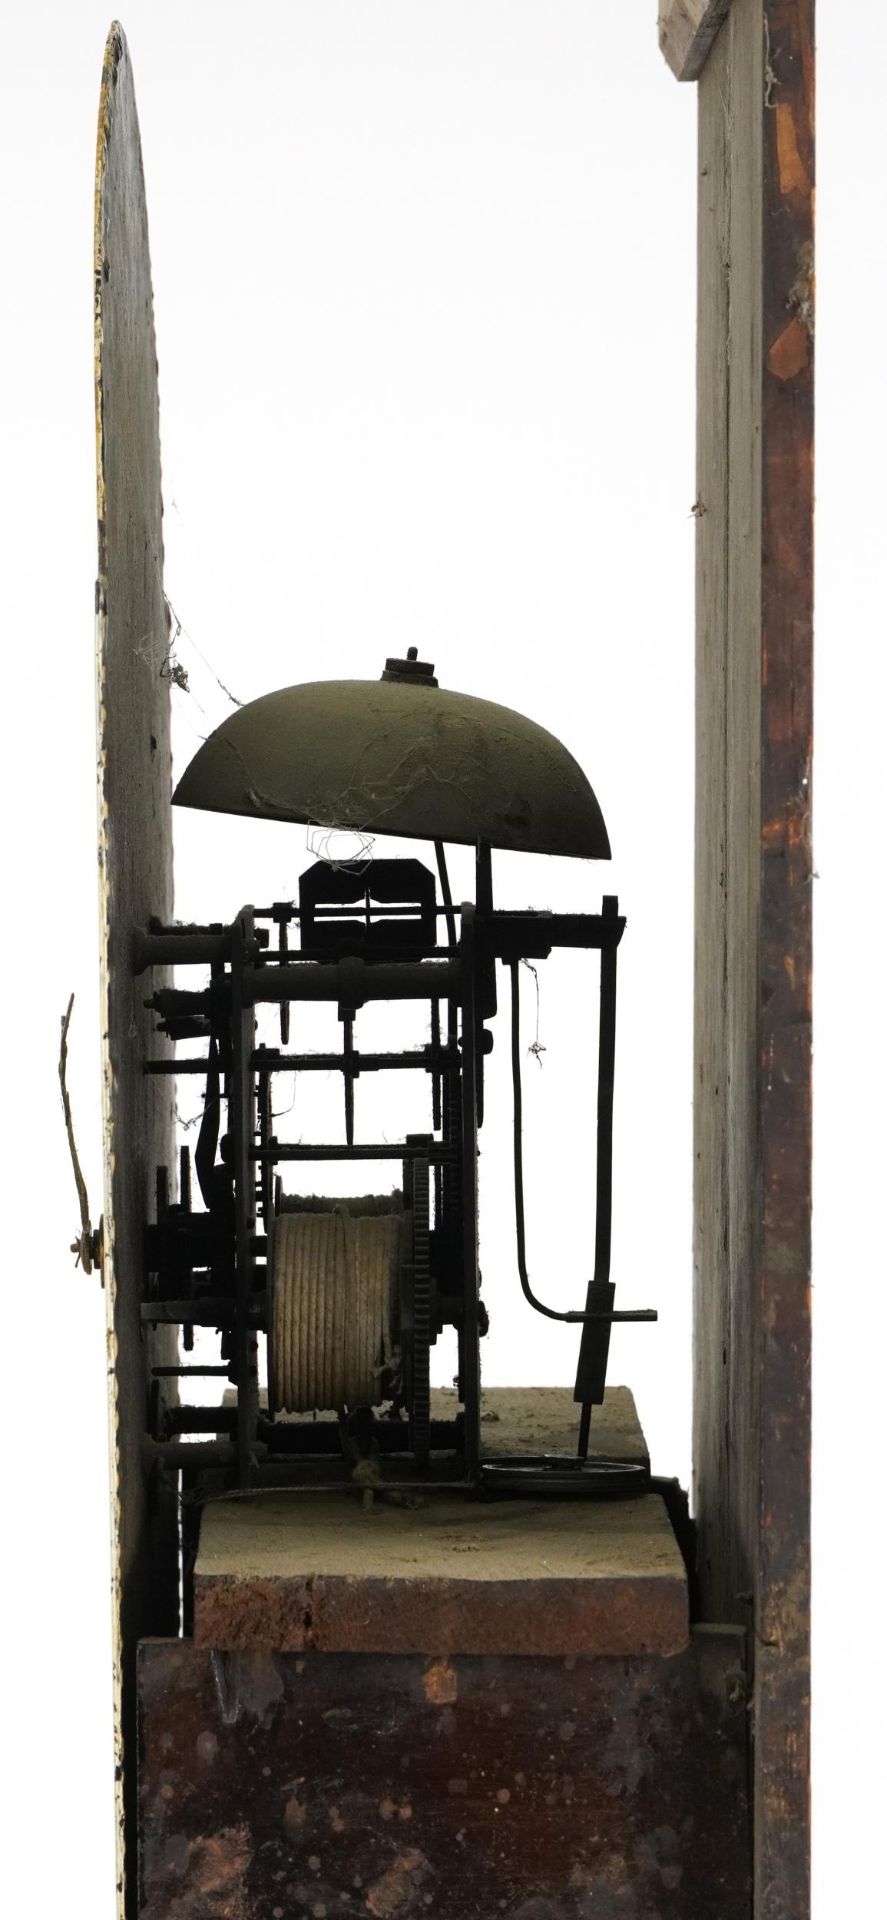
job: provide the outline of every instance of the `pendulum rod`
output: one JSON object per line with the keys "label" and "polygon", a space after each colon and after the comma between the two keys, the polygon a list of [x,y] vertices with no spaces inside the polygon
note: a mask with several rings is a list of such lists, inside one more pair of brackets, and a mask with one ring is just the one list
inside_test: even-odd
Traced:
{"label": "pendulum rod", "polygon": [[[615,942],[601,947],[599,1047],[597,1103],[597,1146],[594,1278],[588,1288],[586,1307],[589,1312],[595,1304],[612,1308],[615,1291],[610,1282],[612,1231],[612,1166],[617,966],[618,947]],[[611,1325],[602,1321],[583,1326],[577,1370],[575,1397],[582,1399],[577,1453],[581,1459],[587,1459],[593,1400],[587,1396],[590,1374],[598,1374],[597,1386],[602,1401]],[[618,899],[614,896],[603,896],[602,915],[605,921],[618,917]]]}

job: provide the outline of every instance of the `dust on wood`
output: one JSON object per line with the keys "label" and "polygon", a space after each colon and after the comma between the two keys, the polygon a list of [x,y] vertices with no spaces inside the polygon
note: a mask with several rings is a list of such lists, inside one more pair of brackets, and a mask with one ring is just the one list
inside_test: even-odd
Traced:
{"label": "dust on wood", "polygon": [[[426,1493],[419,1504],[397,1505],[378,1499],[366,1510],[358,1493],[261,1493],[209,1503],[203,1508],[195,1578],[195,1640],[206,1646],[389,1652],[674,1653],[687,1643],[688,1604],[686,1571],[662,1499],[654,1493],[632,1500],[474,1500],[464,1494]],[[517,1453],[574,1448],[576,1411],[569,1389],[489,1389],[482,1399],[484,1450]],[[623,1458],[647,1458],[630,1392],[615,1387],[607,1391],[598,1441]],[[434,1394],[433,1416],[445,1416],[454,1397],[443,1390]]]}

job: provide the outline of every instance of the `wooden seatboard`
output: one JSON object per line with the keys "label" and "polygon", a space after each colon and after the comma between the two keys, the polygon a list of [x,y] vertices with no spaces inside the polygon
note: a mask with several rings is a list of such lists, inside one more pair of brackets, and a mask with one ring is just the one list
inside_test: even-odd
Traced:
{"label": "wooden seatboard", "polygon": [[634,1500],[471,1501],[467,1496],[430,1493],[414,1508],[377,1495],[368,1509],[351,1490],[341,1493],[264,1493],[248,1500],[224,1499],[205,1508],[194,1580],[194,1644],[218,1648],[377,1653],[674,1654],[688,1643],[687,1574],[661,1498],[653,1493]]}
{"label": "wooden seatboard", "polygon": [[[367,1507],[360,1489],[271,1491],[211,1501],[203,1508],[194,1578],[194,1639],[201,1646],[295,1651],[562,1654],[674,1654],[688,1643],[687,1573],[662,1500],[654,1493],[631,1499],[476,1499],[466,1492],[438,1491],[407,1501],[401,1493],[387,1494],[383,1482]],[[575,1453],[577,1410],[570,1389],[486,1389],[482,1397],[482,1439],[485,1454]],[[596,1446],[625,1460],[646,1461],[646,1446],[629,1390],[608,1389],[595,1434]],[[458,1406],[452,1389],[433,1392],[433,1417],[444,1417]]]}
{"label": "wooden seatboard", "polygon": [[172,1490],[146,1477],[141,1445],[148,1418],[150,1363],[175,1358],[175,1331],[145,1332],[140,1323],[143,1225],[152,1216],[155,1167],[165,1163],[174,1177],[174,1082],[143,1075],[150,1025],[143,983],[132,976],[130,931],[156,914],[168,920],[172,913],[171,792],[167,615],[162,582],[162,520],[156,350],[141,149],[131,67],[123,30],[114,25],[106,43],[99,108],[96,164],[94,260],[98,553],[96,596],[97,743],[104,1165],[104,1281],[107,1299],[112,1491],[114,1646],[121,1914],[135,1911],[135,1649],[140,1636],[177,1630],[177,1513]]}
{"label": "wooden seatboard", "polygon": [[[481,1445],[484,1458],[515,1454],[576,1454],[580,1410],[569,1387],[481,1388]],[[612,1456],[634,1464],[649,1464],[648,1450],[631,1390],[623,1386],[607,1386],[603,1405],[593,1408],[589,1453],[591,1458]],[[431,1389],[431,1420],[452,1421],[461,1408],[455,1388]],[[281,1416],[286,1425],[312,1425],[314,1414],[286,1415]],[[226,1386],[221,1405],[231,1409],[236,1403],[235,1392]],[[267,1409],[267,1391],[260,1389],[260,1406]]]}
{"label": "wooden seatboard", "polygon": [[[481,1445],[484,1456],[561,1453],[573,1456],[576,1451],[580,1409],[569,1387],[481,1388]],[[648,1464],[648,1449],[631,1390],[623,1386],[607,1386],[603,1405],[593,1408],[589,1449],[590,1457],[611,1455],[627,1462]],[[432,1389],[432,1419],[452,1417],[458,1403],[454,1389]]]}

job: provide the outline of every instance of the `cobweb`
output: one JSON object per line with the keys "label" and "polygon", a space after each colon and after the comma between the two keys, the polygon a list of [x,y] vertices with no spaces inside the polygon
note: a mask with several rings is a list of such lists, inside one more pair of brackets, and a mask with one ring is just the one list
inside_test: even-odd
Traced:
{"label": "cobweb", "polygon": [[316,859],[329,865],[334,871],[359,872],[372,859],[375,836],[355,828],[330,825],[310,825],[306,832],[306,845],[308,850]]}

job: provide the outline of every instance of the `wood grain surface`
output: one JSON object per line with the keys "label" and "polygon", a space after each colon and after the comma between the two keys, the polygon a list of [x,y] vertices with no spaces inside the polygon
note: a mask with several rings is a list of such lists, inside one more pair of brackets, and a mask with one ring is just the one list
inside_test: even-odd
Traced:
{"label": "wood grain surface", "polygon": [[212,1653],[185,1641],[147,1644],[140,1651],[142,1920],[340,1920],[369,1915],[379,1920],[596,1920],[748,1920],[747,1698],[741,1629],[696,1630],[686,1650],[670,1659],[478,1658],[325,1654]]}
{"label": "wood grain surface", "polygon": [[755,1920],[800,1920],[808,1912],[811,1055],[811,897],[813,334],[813,0],[734,0],[699,80],[699,104],[695,1182],[695,1356],[694,1474],[703,1617],[748,1622],[754,1656]]}
{"label": "wood grain surface", "polygon": [[674,1654],[688,1643],[687,1573],[660,1497],[602,1502],[504,1500],[474,1504],[463,1496],[428,1495],[419,1510],[378,1498],[365,1510],[358,1495],[266,1494],[248,1500],[221,1501],[205,1510],[194,1582],[194,1640],[204,1647],[377,1653]]}
{"label": "wood grain surface", "polygon": [[[360,1490],[267,1492],[208,1502],[202,1512],[194,1580],[194,1639],[202,1647],[293,1651],[563,1654],[673,1654],[687,1646],[688,1577],[662,1498],[653,1492],[628,1501],[476,1499],[452,1492],[427,1493],[412,1504],[385,1495],[384,1485],[366,1508]],[[493,1389],[482,1394],[482,1443],[487,1454],[575,1452],[576,1410],[571,1389]],[[629,1390],[609,1388],[592,1432],[597,1450],[645,1462],[646,1446]],[[452,1390],[433,1392],[432,1416],[443,1419],[457,1408]]]}
{"label": "wood grain surface", "polygon": [[120,1891],[130,1915],[135,1902],[135,1647],[140,1635],[175,1631],[178,1620],[175,1496],[145,1477],[140,1446],[148,1418],[149,1363],[174,1357],[175,1336],[170,1329],[145,1338],[140,1322],[143,1224],[153,1213],[154,1166],[165,1162],[174,1176],[174,1083],[142,1074],[149,1030],[143,985],[132,976],[129,933],[155,913],[169,920],[172,909],[168,637],[162,578],[162,521],[156,353],[142,162],[131,66],[123,32],[115,25],[106,44],[99,108],[95,208],[95,379],[97,458],[98,570],[96,589],[97,723],[105,1193],[104,1230],[113,1487],[115,1662]]}
{"label": "wood grain surface", "polygon": [[665,58],[677,78],[683,81],[696,80],[699,76],[732,0],[661,0],[658,20],[659,44]]}

